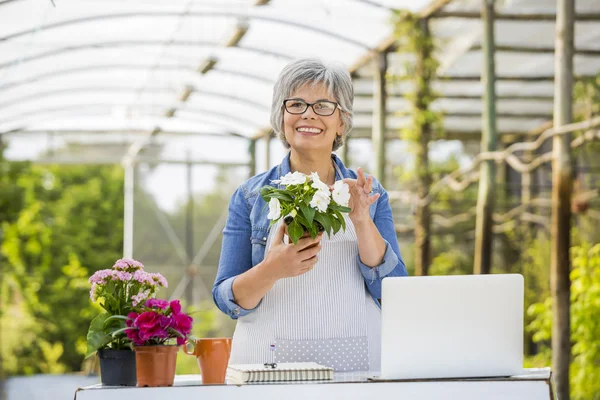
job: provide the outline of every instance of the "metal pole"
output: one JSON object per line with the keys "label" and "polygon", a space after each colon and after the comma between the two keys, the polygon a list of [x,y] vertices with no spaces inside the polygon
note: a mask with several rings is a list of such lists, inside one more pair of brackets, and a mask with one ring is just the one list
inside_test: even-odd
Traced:
{"label": "metal pole", "polygon": [[194,255],[194,206],[192,182],[193,174],[193,165],[190,160],[191,160],[190,154],[188,151],[188,162],[186,166],[187,207],[186,208],[186,251],[188,263],[188,267],[186,271],[190,279],[188,284],[186,287],[185,296],[188,306],[193,304],[194,298],[194,283],[196,271],[196,267],[192,262]]}
{"label": "metal pole", "polygon": [[[493,160],[488,160],[481,164],[476,215],[475,247],[474,264],[474,273],[479,274],[489,273],[491,269],[493,233],[493,222],[492,218],[494,206],[495,178],[495,165]],[[485,86],[484,97],[484,103],[483,122],[481,142],[481,152],[496,151],[496,139],[497,133],[496,129],[495,80],[495,64],[494,55],[495,51],[494,26],[494,0],[483,0],[482,13],[482,20],[484,31],[483,50],[485,62],[482,74],[482,82]]]}
{"label": "metal pole", "polygon": [[375,163],[374,164],[374,175],[381,183],[385,185],[385,143],[386,121],[386,83],[387,61],[387,53],[381,51],[376,58],[375,56],[374,87],[373,101],[374,99],[373,120],[372,145]]}
{"label": "metal pole", "polygon": [[271,151],[271,134],[269,131],[269,133],[265,135],[265,171],[268,171],[270,167]]}
{"label": "metal pole", "polygon": [[256,139],[250,139],[249,144],[250,163],[249,164],[250,169],[249,174],[250,177],[256,175]]}
{"label": "metal pole", "polygon": [[[571,263],[569,254],[570,246],[572,179],[572,172],[570,148],[571,134],[554,136],[552,143],[553,147],[552,176],[552,217],[551,240],[551,286],[553,322],[552,327],[552,367],[555,378],[558,399],[569,399],[569,369],[571,354],[570,331],[570,282],[569,275]],[[555,50],[554,128],[560,127],[572,121],[574,27],[574,0],[557,0]]]}
{"label": "metal pole", "polygon": [[135,161],[132,159],[127,159],[123,166],[124,168],[124,220],[123,253],[123,258],[133,258],[133,240],[134,196],[135,166]]}

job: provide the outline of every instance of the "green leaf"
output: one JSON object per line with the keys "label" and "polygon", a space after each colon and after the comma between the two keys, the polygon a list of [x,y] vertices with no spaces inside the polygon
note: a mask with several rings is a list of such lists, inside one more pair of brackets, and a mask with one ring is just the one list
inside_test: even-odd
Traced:
{"label": "green leaf", "polygon": [[288,226],[288,234],[290,238],[294,244],[297,244],[300,237],[302,237],[304,233],[304,229],[296,219],[294,219]]}
{"label": "green leaf", "polygon": [[306,219],[308,223],[308,226],[312,225],[316,210],[313,208],[304,204],[300,204],[300,209],[303,215]]}
{"label": "green leaf", "polygon": [[271,186],[266,185],[268,186],[263,186],[260,190],[261,197],[262,197],[264,201],[268,203],[270,200],[270,195],[272,191],[274,188]]}
{"label": "green leaf", "polygon": [[112,315],[105,320],[104,324],[104,328],[105,328],[109,325],[110,325],[109,323],[116,320],[122,320],[126,321],[128,319],[126,316],[120,315]]}
{"label": "green leaf", "polygon": [[98,349],[102,348],[113,341],[114,339],[110,334],[105,331],[104,327],[105,321],[109,318],[110,314],[106,313],[103,313],[95,317],[92,321],[91,321],[87,336],[87,343],[86,358],[90,356],[95,353]]}
{"label": "green leaf", "polygon": [[337,218],[341,224],[341,226],[345,232],[346,230],[346,222],[344,216],[339,211],[335,211],[335,216],[336,214],[338,218]]}
{"label": "green leaf", "polygon": [[113,338],[122,333],[126,331],[127,330],[133,329],[135,328],[128,327],[124,327],[122,328],[112,332],[112,334],[111,334]]}
{"label": "green leaf", "polygon": [[333,234],[335,234],[339,231],[341,227],[341,223],[338,218],[337,218],[333,216],[330,219],[333,231]]}
{"label": "green leaf", "polygon": [[331,217],[327,215],[317,212],[315,215],[314,219],[319,222],[322,223],[320,224],[324,227],[325,233],[326,231],[329,237],[331,234]]}
{"label": "green leaf", "polygon": [[274,189],[272,193],[270,195],[271,198],[276,198],[285,202],[293,202],[293,200],[292,196],[287,193],[277,189]]}
{"label": "green leaf", "polygon": [[332,210],[341,212],[348,213],[351,211],[351,208],[339,205],[335,203],[331,202],[330,201],[329,208]]}

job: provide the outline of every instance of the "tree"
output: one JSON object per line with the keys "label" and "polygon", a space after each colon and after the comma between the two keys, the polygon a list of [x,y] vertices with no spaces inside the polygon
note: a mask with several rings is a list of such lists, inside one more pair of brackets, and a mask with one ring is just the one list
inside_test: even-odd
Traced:
{"label": "tree", "polygon": [[3,292],[3,303],[11,313],[2,316],[3,342],[15,344],[13,348],[1,348],[5,359],[9,355],[13,361],[3,367],[11,374],[29,374],[41,372],[59,372],[79,369],[85,347],[85,335],[89,322],[95,313],[89,300],[88,276],[96,270],[109,267],[122,253],[123,175],[120,166],[42,166],[14,163],[0,160],[0,170],[11,171],[9,179],[3,179],[2,193],[12,193],[11,208],[2,208],[3,216],[2,228],[3,234],[1,249],[5,276],[3,290],[8,285],[10,298]]}

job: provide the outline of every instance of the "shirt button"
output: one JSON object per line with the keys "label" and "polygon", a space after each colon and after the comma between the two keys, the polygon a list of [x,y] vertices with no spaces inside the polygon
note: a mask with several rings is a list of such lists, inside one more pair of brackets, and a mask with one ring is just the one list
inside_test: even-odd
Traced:
{"label": "shirt button", "polygon": [[240,310],[239,308],[235,308],[233,311],[233,312],[235,315],[239,315],[240,314]]}
{"label": "shirt button", "polygon": [[263,237],[262,240],[265,241],[268,239],[265,237]]}

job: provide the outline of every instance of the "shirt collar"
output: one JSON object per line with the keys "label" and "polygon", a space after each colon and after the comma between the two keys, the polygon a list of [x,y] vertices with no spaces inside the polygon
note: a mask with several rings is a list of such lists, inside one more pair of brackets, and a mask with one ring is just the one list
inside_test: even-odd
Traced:
{"label": "shirt collar", "polygon": [[[342,179],[350,177],[348,169],[344,165],[340,158],[336,154],[332,152],[331,157],[334,163],[334,167],[336,171],[336,181]],[[290,160],[290,156],[291,152],[288,151],[286,155],[282,161],[279,165],[277,169],[277,177],[274,179],[278,179],[291,171]]]}

